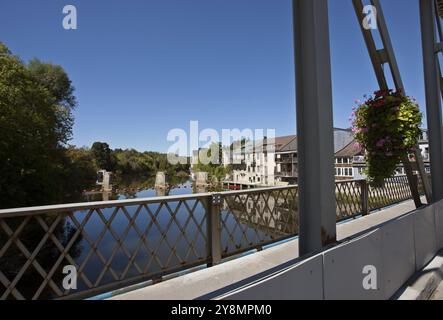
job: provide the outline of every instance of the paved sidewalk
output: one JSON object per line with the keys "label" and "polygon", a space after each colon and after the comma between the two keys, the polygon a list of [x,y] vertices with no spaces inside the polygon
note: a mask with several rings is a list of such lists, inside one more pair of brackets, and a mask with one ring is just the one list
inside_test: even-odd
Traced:
{"label": "paved sidewalk", "polygon": [[431,297],[430,300],[442,300],[443,302],[443,283],[442,281],[436,290]]}
{"label": "paved sidewalk", "polygon": [[[131,291],[125,293],[121,291],[114,292],[113,296],[107,298],[118,300],[184,300],[195,299],[244,280],[271,269],[290,262],[298,257],[298,238],[253,254],[248,255],[223,263],[219,265],[183,275],[179,277],[168,280],[155,285],[142,288],[135,288]],[[357,219],[348,221],[337,226],[337,238],[339,241],[360,233],[368,229],[412,211],[415,209],[414,202],[410,200]]]}

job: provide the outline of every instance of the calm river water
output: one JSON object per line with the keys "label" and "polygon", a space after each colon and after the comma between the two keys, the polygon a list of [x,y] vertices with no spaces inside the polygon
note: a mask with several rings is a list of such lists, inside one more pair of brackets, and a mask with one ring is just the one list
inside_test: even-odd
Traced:
{"label": "calm river water", "polygon": [[[93,287],[98,287],[128,279],[136,281],[147,280],[154,275],[161,275],[191,264],[204,264],[207,260],[205,210],[200,202],[195,200],[188,200],[185,202],[168,202],[167,205],[151,204],[144,206],[127,206],[123,209],[107,208],[96,210],[80,210],[72,213],[42,216],[48,227],[54,224],[53,238],[47,238],[36,257],[36,261],[48,273],[52,273],[52,283],[45,283],[41,274],[34,265],[29,265],[16,287],[25,298],[32,298],[37,292],[41,292],[39,298],[53,298],[57,296],[55,286],[63,292],[63,267],[75,263],[78,267],[78,292]],[[232,200],[229,208],[222,208],[222,218],[223,224],[221,238],[222,252],[229,253],[237,251],[264,240],[272,239],[276,236],[293,231],[285,229],[283,217],[293,216],[292,211],[278,205],[280,198],[276,197],[265,206],[256,201],[256,206],[250,207],[251,199],[245,202],[237,198]],[[85,201],[94,201],[152,197],[166,195],[161,191],[153,188],[137,189],[128,187],[121,190],[116,194],[103,196],[100,192],[86,196]],[[26,263],[27,257],[15,246],[10,246],[0,261],[0,269],[11,282]],[[45,228],[40,221],[31,218],[18,237],[32,253],[46,236]],[[169,191],[169,195],[191,194],[196,191],[203,192],[207,190],[194,190],[191,181],[185,181],[176,185]],[[15,231],[25,218],[15,218],[8,221],[10,227]],[[61,247],[68,248],[69,257],[62,257]],[[0,285],[0,297],[6,288]],[[7,241],[0,233],[0,242]],[[268,219],[265,226],[261,225],[263,219]],[[274,210],[274,205],[280,211]],[[271,207],[272,213],[267,213]],[[191,209],[193,214],[188,214]]]}

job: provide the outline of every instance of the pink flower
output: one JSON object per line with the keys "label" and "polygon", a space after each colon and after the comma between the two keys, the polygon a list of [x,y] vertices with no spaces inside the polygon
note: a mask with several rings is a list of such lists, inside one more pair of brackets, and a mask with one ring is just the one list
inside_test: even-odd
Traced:
{"label": "pink flower", "polygon": [[357,99],[355,101],[356,104],[361,104],[361,100]]}

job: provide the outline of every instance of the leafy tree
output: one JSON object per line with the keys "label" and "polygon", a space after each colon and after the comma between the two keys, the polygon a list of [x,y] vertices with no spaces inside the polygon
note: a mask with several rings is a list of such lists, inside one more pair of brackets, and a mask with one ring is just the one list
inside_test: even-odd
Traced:
{"label": "leafy tree", "polygon": [[60,187],[60,164],[64,153],[59,144],[64,141],[59,132],[59,122],[55,100],[48,90],[44,88],[34,76],[18,58],[12,55],[5,45],[0,43],[0,166],[1,170],[0,179],[0,206],[4,208],[9,207],[33,205],[53,202],[60,198],[62,191]]}
{"label": "leafy tree", "polygon": [[97,169],[115,170],[121,175],[144,177],[152,177],[159,170],[166,171],[171,177],[180,174],[184,176],[189,170],[189,165],[171,165],[167,160],[167,155],[154,152],[139,152],[135,150],[119,150],[112,151],[107,143],[101,142],[94,143],[91,149],[69,147],[68,143],[72,135],[72,127],[74,119],[72,113],[77,104],[74,94],[74,88],[68,76],[62,67],[34,59],[27,65],[11,53],[7,47],[0,42],[0,208],[9,208],[58,203],[77,198],[82,190],[94,184]]}
{"label": "leafy tree", "polygon": [[64,189],[66,193],[66,198],[75,200],[79,198],[85,188],[94,186],[98,169],[91,154],[90,150],[83,148],[76,148],[71,146],[66,150],[65,157],[65,162],[63,166],[64,170]]}
{"label": "leafy tree", "polygon": [[76,107],[77,103],[74,93],[74,88],[67,74],[61,66],[42,62],[37,59],[32,59],[28,65],[28,69],[38,82],[46,89],[47,89],[54,99],[55,104],[57,107],[55,109],[57,117],[57,131],[59,135],[59,139],[61,143],[67,143],[72,137],[72,127],[74,122],[74,118],[72,114],[73,109]]}
{"label": "leafy tree", "polygon": [[[200,160],[200,156],[199,155],[198,163],[193,165],[193,170],[196,172],[207,172],[210,179],[214,182],[219,182],[223,180],[226,176],[228,174],[232,171],[232,166],[224,166],[223,164],[210,162],[204,165]],[[218,150],[218,155],[219,163],[222,158],[222,152],[220,144],[213,143],[208,150],[202,150],[202,152],[207,152],[206,156],[210,159],[212,159],[212,154],[213,150]]]}
{"label": "leafy tree", "polygon": [[125,150],[117,149],[112,152],[113,157],[115,160],[115,164],[114,162],[116,172],[120,175],[133,175],[145,177],[151,177],[155,175],[157,171],[165,171],[168,175],[173,176],[180,172],[185,173],[189,173],[189,164],[182,164],[173,165],[168,162],[167,155],[155,152],[139,152],[133,149]]}
{"label": "leafy tree", "polygon": [[110,171],[112,171],[114,166],[110,148],[108,144],[103,142],[96,142],[92,145],[91,152],[92,156],[95,161],[98,168]]}
{"label": "leafy tree", "polygon": [[52,95],[56,99],[56,103],[69,110],[73,110],[77,104],[76,98],[74,94],[75,89],[72,85],[72,83],[64,69],[60,66],[49,63],[45,63],[37,59],[34,59],[29,62],[28,67],[30,71],[46,89],[48,89]]}

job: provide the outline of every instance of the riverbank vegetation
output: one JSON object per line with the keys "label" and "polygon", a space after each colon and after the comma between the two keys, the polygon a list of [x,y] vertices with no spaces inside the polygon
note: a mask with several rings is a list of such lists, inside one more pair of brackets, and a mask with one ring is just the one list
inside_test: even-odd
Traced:
{"label": "riverbank vegetation", "polygon": [[[119,149],[111,150],[108,144],[104,142],[95,142],[90,149],[90,154],[97,170],[103,169],[114,173],[114,181],[126,185],[126,181],[132,180],[139,181],[153,179],[156,173],[160,171],[165,172],[167,176],[171,179],[175,177],[189,177],[190,164],[179,164],[173,165],[168,162],[166,154],[150,151],[142,152],[132,149]],[[190,163],[187,158],[187,163]]]}
{"label": "riverbank vegetation", "polygon": [[27,63],[15,55],[0,41],[0,208],[10,208],[52,204],[66,202],[77,201],[83,190],[93,186],[96,180],[97,170],[104,169],[114,172],[116,177],[134,176],[138,178],[152,177],[159,169],[170,175],[186,175],[189,171],[189,165],[170,165],[167,160],[167,155],[154,152],[139,152],[135,150],[111,150],[108,144],[101,142],[94,143],[91,147],[78,148],[70,145],[74,120],[73,112],[77,105],[75,90],[68,75],[61,66],[34,59]]}
{"label": "riverbank vegetation", "polygon": [[[217,185],[225,179],[227,175],[232,173],[232,165],[225,166],[221,164],[223,156],[222,153],[223,152],[222,147],[218,144],[214,143],[207,149],[203,149],[199,150],[199,154],[196,163],[193,163],[192,168],[193,172],[204,172],[208,173],[209,183]],[[219,153],[217,154],[213,154],[214,151]],[[202,159],[206,159],[206,161],[202,161]]]}

